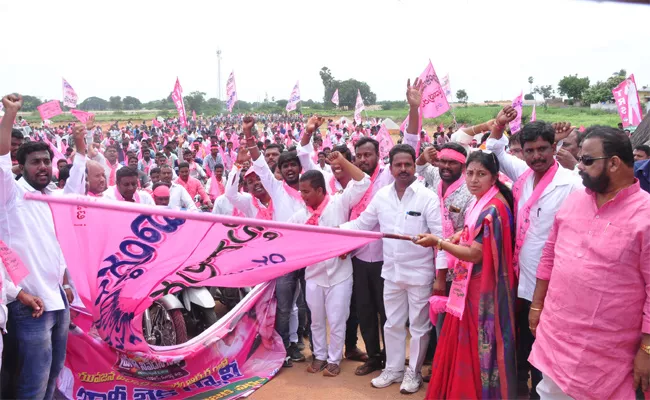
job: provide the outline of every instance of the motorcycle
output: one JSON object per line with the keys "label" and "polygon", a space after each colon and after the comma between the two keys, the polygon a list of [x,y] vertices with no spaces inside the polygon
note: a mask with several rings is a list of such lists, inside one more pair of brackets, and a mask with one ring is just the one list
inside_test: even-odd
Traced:
{"label": "motorcycle", "polygon": [[144,312],[143,321],[143,333],[148,344],[159,346],[171,346],[183,343],[205,331],[218,320],[215,310],[215,302],[208,288],[187,288],[176,293],[166,295],[158,299]]}
{"label": "motorcycle", "polygon": [[244,297],[250,293],[251,289],[250,287],[235,288],[227,287],[211,287],[210,291],[213,297],[226,307],[228,311],[232,310]]}

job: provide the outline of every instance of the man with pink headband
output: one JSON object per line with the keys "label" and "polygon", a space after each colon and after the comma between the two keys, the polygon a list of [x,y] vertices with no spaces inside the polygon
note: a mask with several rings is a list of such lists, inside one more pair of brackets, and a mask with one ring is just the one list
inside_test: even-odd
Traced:
{"label": "man with pink headband", "polygon": [[153,192],[153,197],[154,201],[157,206],[161,206],[168,207],[170,199],[170,190],[168,186],[163,182],[159,182],[154,185]]}

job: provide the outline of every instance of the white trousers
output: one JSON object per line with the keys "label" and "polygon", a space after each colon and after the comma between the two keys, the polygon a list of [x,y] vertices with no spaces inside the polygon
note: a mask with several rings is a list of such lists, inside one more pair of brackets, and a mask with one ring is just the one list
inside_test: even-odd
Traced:
{"label": "white trousers", "polygon": [[572,398],[565,394],[559,386],[547,375],[543,374],[543,379],[537,386],[536,390],[539,395],[541,400],[572,400]]}
{"label": "white trousers", "polygon": [[290,341],[292,343],[298,343],[303,338],[298,338],[297,331],[299,327],[299,310],[297,305],[297,301],[301,290],[300,282],[298,282],[294,294],[292,311],[290,315],[289,325]]}
{"label": "white trousers", "polygon": [[[311,313],[311,326],[314,357],[319,360],[327,360],[328,363],[339,364],[342,358],[345,339],[346,323],[349,316],[349,311],[353,285],[353,280],[351,275],[349,278],[340,283],[330,287],[322,287],[309,280],[306,281],[306,301]],[[329,324],[330,332],[329,349],[327,341],[327,324]]]}
{"label": "white trousers", "polygon": [[384,305],[387,319],[384,328],[386,347],[386,369],[396,373],[404,370],[404,366],[406,354],[406,322],[409,321],[409,331],[411,335],[409,366],[414,373],[420,373],[426,353],[432,327],[429,316],[428,301],[432,294],[432,285],[412,285],[400,284],[384,280]]}

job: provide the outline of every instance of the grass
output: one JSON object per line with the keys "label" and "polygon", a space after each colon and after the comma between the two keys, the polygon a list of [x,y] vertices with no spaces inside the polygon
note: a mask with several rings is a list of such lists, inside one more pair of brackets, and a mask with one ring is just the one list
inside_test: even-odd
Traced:
{"label": "grass", "polygon": [[[618,114],[581,107],[554,108],[549,106],[546,110],[541,106],[536,109],[537,119],[549,122],[570,122],[576,126],[585,125],[583,126],[599,125],[616,126],[620,121]],[[458,124],[475,125],[494,118],[501,108],[497,106],[470,106],[453,108]],[[148,123],[157,116],[176,116],[176,111],[162,111],[157,113],[137,113],[131,114],[120,112],[97,114],[96,121],[103,122],[126,121],[130,119],[135,122],[147,121]],[[372,111],[363,112],[363,118],[390,118],[400,125],[408,113],[408,108]],[[337,110],[314,110],[303,107],[303,113],[308,114],[315,113],[327,117],[345,117],[352,119],[354,112]],[[424,120],[424,124],[429,129],[442,123],[447,126],[453,122],[453,115],[448,112],[437,118]],[[68,113],[53,118],[53,123],[76,121],[74,117]],[[37,112],[24,117],[30,122],[35,123],[41,122]],[[523,116],[525,122],[529,121],[532,111],[532,107],[524,107]]]}

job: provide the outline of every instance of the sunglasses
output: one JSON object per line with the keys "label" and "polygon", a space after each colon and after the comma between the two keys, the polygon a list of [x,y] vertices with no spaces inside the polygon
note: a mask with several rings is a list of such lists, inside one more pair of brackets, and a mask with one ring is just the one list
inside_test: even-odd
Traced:
{"label": "sunglasses", "polygon": [[597,160],[605,159],[612,158],[607,156],[599,157],[591,157],[587,156],[583,157],[582,156],[580,157],[576,160],[586,166],[590,166]]}

